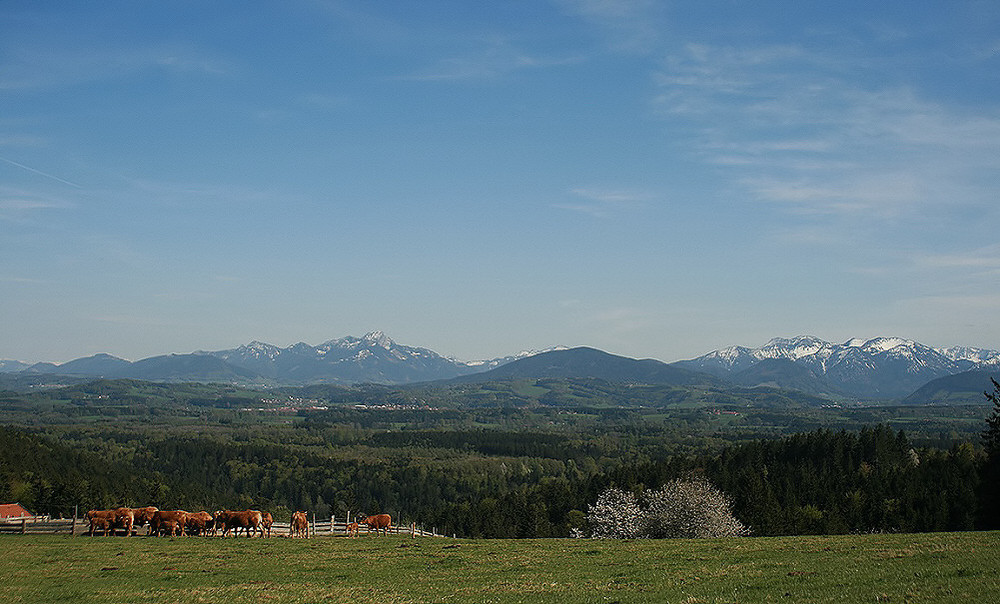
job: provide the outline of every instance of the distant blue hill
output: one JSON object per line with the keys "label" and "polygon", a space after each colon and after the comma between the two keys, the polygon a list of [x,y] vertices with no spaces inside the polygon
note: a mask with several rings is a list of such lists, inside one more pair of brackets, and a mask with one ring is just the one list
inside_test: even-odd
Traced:
{"label": "distant blue hill", "polygon": [[905,404],[982,404],[987,402],[984,393],[993,391],[994,386],[991,381],[991,377],[1000,381],[1000,369],[993,371],[975,370],[947,376],[932,380],[901,401]]}
{"label": "distant blue hill", "polygon": [[467,383],[521,379],[565,378],[597,379],[613,382],[652,384],[666,384],[683,386],[704,385],[722,385],[723,381],[710,375],[677,367],[652,359],[639,360],[616,355],[588,347],[578,347],[569,349],[546,352],[513,361],[489,371],[463,376],[449,381]]}

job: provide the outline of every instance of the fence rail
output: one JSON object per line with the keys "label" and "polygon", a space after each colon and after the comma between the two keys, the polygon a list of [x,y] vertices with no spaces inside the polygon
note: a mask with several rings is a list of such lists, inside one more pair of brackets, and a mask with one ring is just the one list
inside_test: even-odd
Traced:
{"label": "fence rail", "polygon": [[[89,523],[84,519],[51,519],[44,517],[0,518],[0,534],[61,534],[80,535],[89,533]],[[348,534],[348,522],[332,518],[328,520],[309,520],[309,536],[331,536]],[[414,523],[407,525],[397,525],[388,527],[389,534],[406,535],[413,537],[445,537],[435,532],[424,529]],[[290,522],[273,522],[271,536],[289,536],[290,532]],[[359,537],[368,534],[366,526],[362,524],[359,528]]]}
{"label": "fence rail", "polygon": [[[332,520],[324,520],[310,521],[310,535],[348,535],[347,521]],[[407,525],[396,525],[388,527],[388,534],[406,534],[416,537],[441,537],[445,536],[424,529],[414,523]],[[272,527],[272,533],[290,534],[290,523],[275,522]],[[362,524],[359,528],[359,536],[368,533],[366,526]],[[375,530],[370,532],[374,534]]]}
{"label": "fence rail", "polygon": [[58,533],[77,534],[90,527],[84,521],[69,519],[51,519],[36,517],[27,517],[23,518],[11,518],[0,520],[0,534],[53,534]]}

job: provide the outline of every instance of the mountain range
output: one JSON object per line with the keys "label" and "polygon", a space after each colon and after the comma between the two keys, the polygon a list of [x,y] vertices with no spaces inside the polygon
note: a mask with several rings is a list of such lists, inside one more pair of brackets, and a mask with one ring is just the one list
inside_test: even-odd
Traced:
{"label": "mountain range", "polygon": [[831,343],[812,336],[800,336],[792,338],[775,338],[759,348],[749,348],[737,346],[717,350],[697,358],[673,363],[678,367],[705,372],[738,384],[748,386],[766,385],[799,390],[827,396],[869,399],[894,399],[907,396],[931,380],[975,369],[994,370],[1000,368],[1000,351],[966,347],[935,348],[902,338],[851,339],[841,344]]}
{"label": "mountain range", "polygon": [[257,341],[232,349],[157,356],[132,362],[104,353],[59,364],[0,361],[0,373],[139,379],[153,381],[197,381],[268,385],[377,383],[394,385],[440,381],[475,382],[538,378],[589,378],[617,382],[687,386],[717,386],[721,384],[794,390],[832,399],[871,400],[902,399],[924,389],[924,398],[961,383],[968,391],[970,381],[952,380],[935,387],[932,381],[968,372],[1000,371],[1000,351],[966,347],[934,348],[901,338],[853,339],[838,345],[812,336],[773,339],[759,348],[735,346],[711,352],[693,359],[669,363],[651,359],[636,360],[585,347],[529,352],[483,361],[466,362],[444,357],[428,349],[399,344],[377,330],[360,338],[349,336],[313,346],[301,342],[285,348]]}
{"label": "mountain range", "polygon": [[360,338],[349,336],[313,346],[301,342],[285,348],[257,341],[232,349],[156,356],[132,362],[104,353],[73,360],[62,364],[44,363],[28,364],[16,361],[3,361],[0,365],[0,373],[26,373],[137,379],[155,381],[208,381],[253,384],[371,383],[384,384],[404,384],[448,379],[472,373],[487,371],[500,365],[536,353],[527,351],[512,356],[482,361],[464,362],[442,356],[428,349],[398,344],[381,331],[374,331]]}

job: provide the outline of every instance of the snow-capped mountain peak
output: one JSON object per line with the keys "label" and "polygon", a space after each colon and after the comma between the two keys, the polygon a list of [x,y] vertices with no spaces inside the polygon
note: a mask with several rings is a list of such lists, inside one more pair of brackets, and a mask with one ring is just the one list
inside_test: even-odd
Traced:
{"label": "snow-capped mountain peak", "polygon": [[456,361],[470,368],[475,368],[483,371],[495,368],[501,365],[518,360],[544,353],[565,350],[570,350],[565,346],[560,345],[540,350],[523,350],[515,354],[493,359],[468,361],[466,362]]}
{"label": "snow-capped mountain peak", "polygon": [[383,331],[373,331],[364,335],[361,339],[362,342],[370,346],[377,346],[386,349],[390,349],[395,344],[393,340],[387,336]]}
{"label": "snow-capped mountain peak", "polygon": [[831,344],[813,336],[798,336],[793,338],[774,338],[764,346],[754,351],[754,356],[758,358],[788,358],[793,360],[817,354]]}
{"label": "snow-capped mountain peak", "polygon": [[480,365],[446,358],[429,349],[398,344],[382,331],[372,331],[359,338],[350,336],[329,340],[315,347],[302,342],[283,348],[255,341],[236,349],[207,353],[222,358],[228,362],[255,372],[264,377],[278,381],[297,383],[314,383],[318,382],[347,383],[367,382],[378,383],[406,383],[447,379],[493,367],[513,359],[487,361]]}
{"label": "snow-capped mountain peak", "polygon": [[[866,341],[858,347],[869,353],[876,353],[885,352],[899,348],[912,349],[920,345],[913,341],[901,338],[891,337],[878,337]],[[858,341],[855,338],[852,342]]]}
{"label": "snow-capped mountain peak", "polygon": [[1000,351],[983,349],[972,347],[964,347],[958,346],[939,349],[942,354],[953,361],[960,362],[968,362],[977,364],[994,365],[1000,364]]}
{"label": "snow-capped mountain peak", "polygon": [[255,340],[247,344],[242,346],[238,349],[246,354],[250,354],[262,358],[275,358],[281,349],[275,345]]}
{"label": "snow-capped mountain peak", "polygon": [[682,367],[704,371],[725,378],[748,370],[766,360],[790,361],[825,381],[831,391],[870,398],[904,396],[929,380],[964,371],[986,364],[1000,364],[1000,352],[965,348],[936,349],[908,339],[896,337],[854,338],[840,344],[834,344],[812,336],[799,336],[791,338],[775,338],[758,348],[732,347],[715,351],[694,359],[677,363]]}

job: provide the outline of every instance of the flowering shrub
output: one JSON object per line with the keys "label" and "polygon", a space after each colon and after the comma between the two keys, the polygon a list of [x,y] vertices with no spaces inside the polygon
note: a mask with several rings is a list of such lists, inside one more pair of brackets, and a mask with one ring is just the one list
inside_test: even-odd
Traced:
{"label": "flowering shrub", "polygon": [[700,478],[672,480],[659,490],[644,493],[641,504],[634,494],[611,488],[602,493],[594,506],[589,506],[587,517],[593,538],[717,538],[749,535],[749,530],[732,514],[729,499],[707,480]]}
{"label": "flowering shrub", "polygon": [[612,487],[601,493],[593,506],[588,506],[587,520],[590,528],[590,533],[593,538],[604,538],[625,539],[639,537],[639,529],[640,509],[638,500],[634,494]]}

